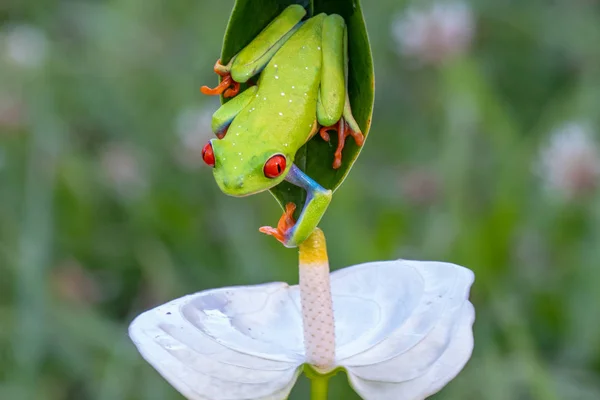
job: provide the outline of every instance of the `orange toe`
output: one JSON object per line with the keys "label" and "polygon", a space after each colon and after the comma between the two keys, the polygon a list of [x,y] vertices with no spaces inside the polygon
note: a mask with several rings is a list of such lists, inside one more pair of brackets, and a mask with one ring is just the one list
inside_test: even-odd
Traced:
{"label": "orange toe", "polygon": [[224,77],[220,84],[215,87],[216,88],[211,88],[207,86],[202,86],[200,89],[201,92],[206,95],[220,95],[232,85],[232,79],[230,75]]}
{"label": "orange toe", "polygon": [[337,126],[327,127],[328,130],[333,130],[337,131],[338,137],[338,142],[336,150],[334,154],[333,169],[337,169],[341,167],[342,163],[342,152],[345,145],[346,137],[351,136],[354,138],[355,142],[358,146],[362,146],[364,143],[364,135],[360,132],[356,132],[351,129],[348,125],[343,118],[338,122]]}
{"label": "orange toe", "polygon": [[285,239],[283,234],[277,229],[269,226],[264,226],[259,228],[259,231],[265,234],[275,237],[278,241],[283,243]]}
{"label": "orange toe", "polygon": [[266,226],[259,228],[259,231],[268,235],[274,236],[281,243],[285,244],[286,238],[287,233],[292,229],[295,223],[293,216],[296,206],[294,203],[288,203],[284,212],[278,223],[277,228]]}
{"label": "orange toe", "polygon": [[240,83],[236,82],[232,80],[232,86],[225,90],[223,94],[224,97],[226,98],[230,98],[235,96],[239,93],[240,89]]}
{"label": "orange toe", "polygon": [[222,64],[221,63],[220,59],[218,59],[215,64],[213,69],[215,73],[223,77],[228,76],[227,67]]}
{"label": "orange toe", "polygon": [[328,142],[330,141],[330,137],[328,131],[333,129],[337,130],[336,125],[332,125],[334,126],[330,126],[326,127],[324,126],[320,128],[319,133],[319,134],[323,140]]}
{"label": "orange toe", "polygon": [[238,82],[234,81],[228,69],[230,67],[222,65],[219,58],[215,64],[214,68],[214,72],[223,78],[220,83],[214,89],[207,86],[202,86],[200,90],[203,94],[208,95],[222,95],[227,98],[233,97],[239,93],[240,89],[240,85]]}

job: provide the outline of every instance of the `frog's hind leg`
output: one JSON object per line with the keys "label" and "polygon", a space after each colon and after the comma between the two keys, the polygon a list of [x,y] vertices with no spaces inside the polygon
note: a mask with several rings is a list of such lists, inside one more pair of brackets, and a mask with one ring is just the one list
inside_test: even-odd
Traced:
{"label": "frog's hind leg", "polygon": [[300,27],[302,18],[306,15],[306,10],[301,5],[290,5],[277,17],[227,64],[223,66],[218,60],[214,70],[222,77],[221,83],[213,89],[205,86],[201,88],[202,93],[209,95],[215,95],[222,94],[226,97],[234,97],[239,91],[239,84],[247,82],[251,78],[261,72],[271,59],[284,44],[291,35]]}
{"label": "frog's hind leg", "polygon": [[344,45],[345,22],[341,16],[333,14],[326,17],[323,22],[321,47],[322,51],[322,59],[320,85],[317,106],[317,118],[320,125],[325,126],[330,126],[335,124],[342,116],[346,89],[345,88]]}
{"label": "frog's hind leg", "polygon": [[243,109],[247,107],[254,98],[258,90],[258,86],[252,86],[236,97],[223,105],[213,114],[212,121],[212,129],[218,138],[222,139],[225,135],[229,126],[233,120]]}
{"label": "frog's hind leg", "polygon": [[278,240],[287,247],[295,247],[302,243],[313,231],[317,226],[325,212],[332,198],[332,191],[324,188],[304,173],[294,164],[286,177],[287,181],[306,190],[307,196],[304,206],[296,222],[293,217],[296,206],[292,203],[286,204],[285,211],[278,223],[277,228],[267,227],[261,227],[260,231],[266,234],[274,236]]}
{"label": "frog's hind leg", "polygon": [[344,21],[341,16],[333,14],[326,18],[323,25],[322,44],[322,62],[321,83],[317,105],[317,120],[322,127],[319,133],[324,140],[329,141],[328,131],[333,130],[338,132],[338,143],[334,157],[333,168],[338,169],[342,163],[342,152],[347,136],[352,136],[359,147],[364,143],[364,137],[352,114],[347,87],[348,64],[347,43],[347,29]]}

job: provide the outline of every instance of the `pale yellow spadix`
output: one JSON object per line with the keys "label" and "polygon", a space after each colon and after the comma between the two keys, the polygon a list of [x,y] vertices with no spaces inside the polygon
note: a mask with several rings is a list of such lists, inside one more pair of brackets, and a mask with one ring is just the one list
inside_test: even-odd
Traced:
{"label": "pale yellow spadix", "polygon": [[335,329],[328,260],[325,237],[320,229],[316,228],[308,239],[299,246],[299,283],[306,361],[321,372],[327,372],[335,368]]}

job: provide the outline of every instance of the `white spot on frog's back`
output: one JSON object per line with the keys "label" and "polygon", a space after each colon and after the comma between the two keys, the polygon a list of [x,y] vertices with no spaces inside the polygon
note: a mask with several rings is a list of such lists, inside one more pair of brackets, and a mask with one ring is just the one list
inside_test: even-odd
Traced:
{"label": "white spot on frog's back", "polygon": [[285,96],[285,93],[283,92],[281,92],[281,96]]}
{"label": "white spot on frog's back", "polygon": [[278,115],[283,116],[283,113],[281,112],[278,113],[280,114]]}

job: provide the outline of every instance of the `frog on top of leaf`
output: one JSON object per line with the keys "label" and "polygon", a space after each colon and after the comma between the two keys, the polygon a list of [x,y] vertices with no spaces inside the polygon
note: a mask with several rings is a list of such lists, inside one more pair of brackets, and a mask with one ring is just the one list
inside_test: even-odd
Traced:
{"label": "frog on top of leaf", "polygon": [[[261,232],[274,236],[287,247],[295,247],[306,239],[318,224],[330,202],[333,193],[320,185],[294,164],[295,152],[317,133],[326,141],[330,140],[328,131],[337,131],[338,141],[332,168],[337,169],[342,165],[342,152],[347,136],[352,136],[359,147],[363,144],[364,137],[352,114],[347,91],[347,33],[345,21],[341,16],[320,14],[303,21],[307,11],[300,5],[290,5],[225,66],[216,61],[215,72],[223,77],[221,82],[214,90],[204,86],[200,91],[209,95],[222,94],[233,99],[220,107],[213,116],[212,128],[218,138],[210,141],[202,152],[203,160],[214,168],[215,181],[224,193],[235,196],[246,196],[270,189],[285,180],[307,191],[307,200],[297,221],[292,217],[296,206],[289,202],[277,228],[263,227]],[[240,83],[248,83],[251,87],[240,93]],[[255,85],[250,79],[260,74]]]}

